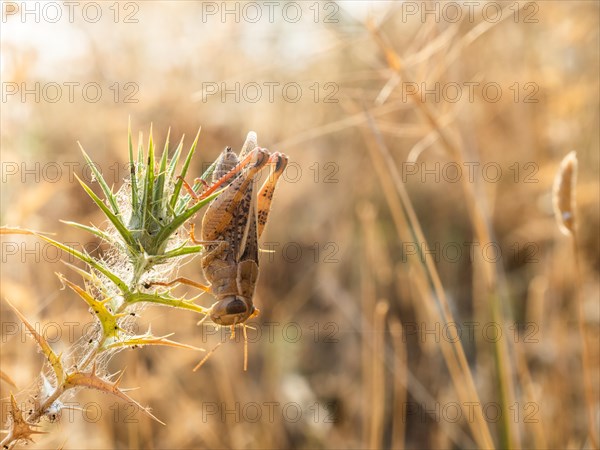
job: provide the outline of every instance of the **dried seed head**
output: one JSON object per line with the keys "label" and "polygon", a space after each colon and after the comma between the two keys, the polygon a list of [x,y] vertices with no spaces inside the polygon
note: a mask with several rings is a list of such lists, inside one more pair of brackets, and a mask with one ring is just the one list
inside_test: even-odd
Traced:
{"label": "dried seed head", "polygon": [[577,173],[577,161],[576,152],[572,151],[563,158],[553,184],[553,206],[557,223],[561,232],[567,235],[574,235],[575,231],[575,192]]}

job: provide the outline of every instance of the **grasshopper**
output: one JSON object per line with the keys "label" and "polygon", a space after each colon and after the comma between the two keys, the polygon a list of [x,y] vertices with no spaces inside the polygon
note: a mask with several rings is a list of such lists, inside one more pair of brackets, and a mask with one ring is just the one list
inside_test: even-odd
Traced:
{"label": "grasshopper", "polygon": [[[266,150],[258,147],[256,133],[250,132],[238,156],[228,146],[218,158],[212,177],[213,184],[203,193],[202,197],[220,187],[224,187],[223,192],[210,203],[202,220],[201,239],[196,241],[193,224],[190,230],[190,239],[195,243],[205,245],[209,250],[201,256],[201,267],[209,286],[181,277],[167,283],[157,282],[151,284],[167,286],[180,283],[196,287],[212,294],[217,300],[208,311],[208,316],[215,323],[222,326],[232,326],[232,334],[236,325],[243,325],[246,320],[257,315],[260,311],[253,305],[253,297],[259,274],[259,250],[258,241],[262,234],[266,225],[276,185],[288,162],[287,156],[278,152],[271,154]],[[270,168],[269,175],[255,197],[255,178],[267,164]],[[194,198],[199,198],[186,182],[186,188]]]}
{"label": "grasshopper", "polygon": [[[253,304],[253,296],[259,273],[258,240],[262,235],[267,221],[276,184],[287,164],[288,158],[280,153],[269,154],[267,150],[256,147],[256,134],[250,133],[238,157],[228,146],[219,157],[213,176],[213,182],[216,183],[232,171],[240,168],[240,160],[248,159],[248,166],[227,183],[224,191],[209,205],[202,222],[201,242],[217,242],[216,246],[202,256],[201,264],[205,277],[210,283],[209,292],[215,296],[217,301],[210,309],[209,316],[213,322],[225,326],[236,326],[259,313]],[[258,192],[258,198],[254,199],[255,178],[265,165],[270,165],[269,176]]]}

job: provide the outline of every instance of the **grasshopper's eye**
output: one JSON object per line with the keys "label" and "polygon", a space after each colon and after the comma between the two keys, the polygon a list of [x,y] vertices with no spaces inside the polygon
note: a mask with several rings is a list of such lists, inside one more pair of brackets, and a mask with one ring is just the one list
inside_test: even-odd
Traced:
{"label": "grasshopper's eye", "polygon": [[227,304],[226,309],[226,314],[239,314],[244,313],[248,310],[247,309],[246,303],[239,299],[240,298],[235,298],[235,299]]}
{"label": "grasshopper's eye", "polygon": [[254,311],[254,307],[247,304],[250,303],[241,297],[229,296],[214,304],[212,308],[211,307],[210,317],[212,321],[220,325],[233,325],[242,323],[248,319]]}

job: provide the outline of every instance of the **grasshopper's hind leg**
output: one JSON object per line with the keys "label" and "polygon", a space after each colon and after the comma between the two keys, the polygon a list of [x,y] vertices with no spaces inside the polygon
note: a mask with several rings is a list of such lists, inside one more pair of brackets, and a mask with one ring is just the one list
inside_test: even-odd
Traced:
{"label": "grasshopper's hind leg", "polygon": [[183,284],[197,288],[202,290],[206,292],[210,292],[210,286],[205,285],[194,281],[184,277],[180,277],[168,282],[160,282],[156,281],[152,282],[148,282],[144,284],[144,288],[148,289],[153,286],[163,286],[168,287],[172,286],[176,284]]}
{"label": "grasshopper's hind leg", "polygon": [[288,162],[288,157],[281,153],[277,152],[270,155],[268,163],[270,167],[269,176],[260,189],[257,200],[257,232],[259,239],[263,232],[267,222],[276,185],[279,179],[286,167]]}
{"label": "grasshopper's hind leg", "polygon": [[[236,220],[243,216],[240,214],[248,214],[248,211],[239,211],[240,207],[244,204],[252,191],[254,180],[257,175],[260,171],[269,161],[269,154],[266,150],[259,148],[255,148],[234,170],[240,170],[241,174],[236,178],[225,189],[209,206],[202,220],[202,239],[206,241],[211,241],[224,239],[228,239],[233,232],[232,228]],[[242,171],[239,168],[245,160],[249,161],[249,167]]]}

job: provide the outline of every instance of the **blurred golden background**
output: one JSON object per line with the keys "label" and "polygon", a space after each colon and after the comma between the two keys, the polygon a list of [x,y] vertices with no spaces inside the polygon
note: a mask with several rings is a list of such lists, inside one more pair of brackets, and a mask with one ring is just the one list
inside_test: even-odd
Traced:
{"label": "blurred golden background", "polygon": [[[254,303],[262,310],[249,333],[249,371],[243,373],[243,344],[240,338],[221,346],[198,372],[191,372],[201,353],[159,347],[121,352],[109,365],[114,372],[126,368],[123,386],[140,388],[129,394],[168,424],[164,427],[125,403],[98,392],[81,392],[70,401],[81,407],[54,424],[42,423],[43,432],[29,448],[477,448],[488,442],[472,408],[482,409],[495,448],[591,448],[599,427],[599,181],[599,4],[595,2],[157,2],[6,2],[2,4],[1,224],[53,232],[57,239],[102,255],[98,240],[59,221],[101,224],[105,220],[72,175],[90,180],[77,140],[98,164],[108,182],[119,188],[127,177],[127,124],[147,138],[150,127],[160,150],[170,127],[172,144],[184,136],[186,149],[202,127],[192,175],[198,177],[227,144],[239,151],[247,131],[256,130],[261,146],[288,154],[291,162],[279,185],[262,245],[261,271]],[[72,346],[91,319],[86,307],[72,292],[62,289],[56,271],[78,280],[49,247],[33,239],[2,236],[1,294],[50,337],[57,353]],[[1,368],[22,392],[34,384],[43,360],[18,320],[2,300]],[[139,326],[209,350],[227,333],[195,325],[199,317],[185,311],[154,307],[144,310]],[[557,227],[552,208],[552,183],[561,160],[571,149],[577,151],[577,252]],[[585,394],[577,308],[582,307],[588,342],[591,393]],[[413,242],[415,225],[402,221],[406,206],[405,189],[430,250],[420,256]],[[451,331],[459,327],[466,360],[453,356]],[[456,327],[441,321],[435,305],[444,296]],[[202,281],[199,259],[193,259],[179,273]],[[7,419],[10,384],[1,382],[2,422]],[[214,301],[206,294],[198,302],[208,306]]]}

